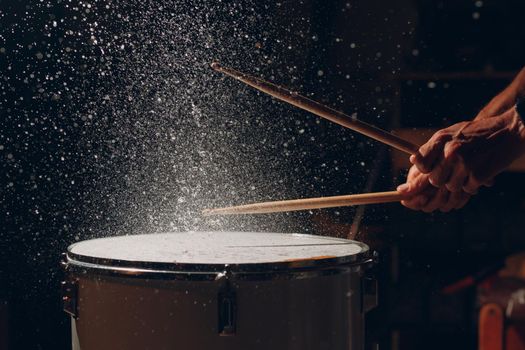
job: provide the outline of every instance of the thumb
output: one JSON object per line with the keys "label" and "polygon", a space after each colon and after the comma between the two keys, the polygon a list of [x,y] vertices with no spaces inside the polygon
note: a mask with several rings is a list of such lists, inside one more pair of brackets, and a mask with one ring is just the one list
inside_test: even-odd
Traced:
{"label": "thumb", "polygon": [[402,184],[397,187],[397,191],[404,195],[410,196],[415,195],[423,191],[429,186],[428,175],[424,174],[419,175],[414,178],[409,179],[406,183]]}

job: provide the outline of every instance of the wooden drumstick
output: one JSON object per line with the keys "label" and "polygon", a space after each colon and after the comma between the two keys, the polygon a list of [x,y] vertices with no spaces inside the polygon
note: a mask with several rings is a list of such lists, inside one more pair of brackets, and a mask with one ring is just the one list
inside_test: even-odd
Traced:
{"label": "wooden drumstick", "polygon": [[385,203],[402,201],[405,197],[395,190],[388,192],[380,192],[359,194],[336,196],[301,199],[278,201],[256,203],[231,207],[229,207],[203,210],[203,215],[218,215],[247,214],[272,213],[279,212],[304,210],[325,208],[349,206],[357,205]]}
{"label": "wooden drumstick", "polygon": [[409,154],[413,154],[417,152],[420,147],[393,134],[338,111],[314,101],[297,93],[263,80],[243,73],[230,68],[221,66],[219,63],[215,62],[210,65],[214,70],[230,76],[252,87],[272,96],[316,115],[353,130],[399,150]]}

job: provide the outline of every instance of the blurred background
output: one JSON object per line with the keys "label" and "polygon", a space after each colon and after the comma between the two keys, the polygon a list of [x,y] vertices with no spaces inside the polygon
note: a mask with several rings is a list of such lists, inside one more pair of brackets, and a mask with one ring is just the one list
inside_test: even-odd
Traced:
{"label": "blurred background", "polygon": [[[291,88],[370,123],[424,140],[431,130],[471,118],[510,81],[525,62],[523,15],[525,2],[516,0],[402,0],[387,2],[378,0],[202,1],[94,1],[58,0],[53,2],[0,0],[0,209],[0,349],[70,349],[69,321],[61,306],[59,262],[68,245],[84,239],[114,235],[198,229],[224,230],[228,229],[312,233],[361,239],[381,254],[378,267],[380,306],[368,315],[367,340],[369,348],[394,349],[475,349],[478,345],[478,310],[490,297],[492,274],[503,266],[506,257],[525,249],[523,167],[518,164],[498,178],[494,187],[482,190],[464,209],[446,214],[413,212],[397,204],[224,219],[205,220],[198,215],[203,208],[256,201],[389,190],[405,180],[407,163],[403,156],[361,136],[272,99],[211,71],[208,65],[214,60]],[[482,284],[468,287],[444,289],[468,276]],[[521,289],[519,279],[505,294]]]}

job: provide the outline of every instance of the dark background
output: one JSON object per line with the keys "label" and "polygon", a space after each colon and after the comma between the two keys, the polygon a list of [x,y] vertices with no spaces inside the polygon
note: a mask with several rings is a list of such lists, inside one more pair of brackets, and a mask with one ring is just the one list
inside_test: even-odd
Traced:
{"label": "dark background", "polygon": [[[474,117],[478,110],[506,85],[525,61],[523,1],[453,1],[407,0],[392,2],[376,0],[334,1],[208,1],[195,5],[192,1],[66,2],[47,3],[0,0],[0,189],[0,297],[3,319],[7,318],[8,349],[65,349],[69,347],[69,320],[61,310],[59,283],[63,277],[59,267],[60,255],[74,241],[110,235],[198,228],[294,231],[341,235],[358,215],[357,208],[245,218],[232,222],[207,222],[193,216],[202,208],[229,203],[392,189],[403,180],[406,172],[395,170],[388,151],[375,142],[301,112],[214,74],[206,66],[214,59],[293,88],[383,128],[439,127]],[[466,275],[479,271],[524,248],[523,231],[523,174],[504,173],[493,188],[484,190],[463,209],[449,214],[418,214],[396,204],[368,207],[358,236],[380,252],[380,306],[368,316],[368,342],[392,349],[474,349],[476,344],[476,305],[474,289],[445,297],[440,289]]]}

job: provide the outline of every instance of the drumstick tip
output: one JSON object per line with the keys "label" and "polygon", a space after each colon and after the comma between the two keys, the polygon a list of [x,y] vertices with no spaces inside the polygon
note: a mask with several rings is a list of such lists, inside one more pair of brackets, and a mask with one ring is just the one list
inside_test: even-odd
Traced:
{"label": "drumstick tip", "polygon": [[208,216],[212,215],[212,211],[214,210],[211,209],[205,209],[201,211],[201,215],[204,216]]}
{"label": "drumstick tip", "polygon": [[210,66],[212,66],[210,67],[216,71],[219,71],[221,68],[221,66],[219,62],[215,61],[216,62],[212,62]]}

